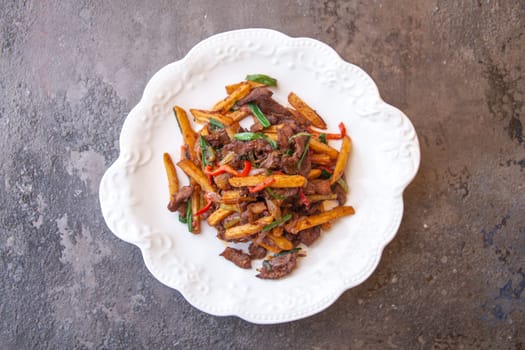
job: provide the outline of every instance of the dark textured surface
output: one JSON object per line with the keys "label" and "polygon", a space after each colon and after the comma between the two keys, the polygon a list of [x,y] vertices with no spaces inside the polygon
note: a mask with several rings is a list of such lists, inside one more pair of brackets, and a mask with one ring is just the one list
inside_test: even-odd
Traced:
{"label": "dark textured surface", "polygon": [[[0,304],[0,345],[1,349],[65,348],[121,348],[266,349],[275,347],[305,349],[437,349],[460,348],[525,349],[525,94],[525,3],[521,1],[270,1],[111,1],[0,1]],[[178,293],[160,284],[146,270],[139,250],[111,235],[101,216],[98,201],[98,184],[104,171],[118,156],[118,136],[126,114],[138,101],[148,79],[162,66],[183,56],[196,42],[217,32],[244,27],[270,27],[291,35],[318,38],[335,48],[343,58],[364,68],[376,81],[385,100],[402,109],[411,117],[421,139],[422,161],[419,174],[405,193],[406,211],[399,233],[386,250],[377,271],[363,284],[343,294],[336,303],[321,314],[296,322],[273,326],[255,326],[234,317],[217,318],[195,310]]]}

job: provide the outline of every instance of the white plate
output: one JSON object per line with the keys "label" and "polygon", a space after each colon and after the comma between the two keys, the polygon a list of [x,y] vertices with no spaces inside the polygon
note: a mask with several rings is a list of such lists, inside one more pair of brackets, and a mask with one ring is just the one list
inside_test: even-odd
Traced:
{"label": "white plate", "polygon": [[[202,311],[216,315],[235,315],[251,322],[265,324],[285,322],[309,316],[327,308],[346,290],[359,284],[369,277],[377,265],[384,247],[394,236],[400,224],[403,211],[402,191],[416,174],[420,159],[418,139],[412,124],[402,112],[382,101],[373,80],[360,68],[344,61],[329,46],[310,38],[291,38],[276,31],[264,29],[245,29],[218,34],[199,43],[182,59],[166,66],[156,73],[146,86],[143,97],[124,122],[120,139],[120,156],[104,175],[100,187],[100,200],[103,215],[111,231],[120,238],[138,246],[141,250],[147,267],[159,281],[180,291],[191,304]],[[298,268],[288,277],[274,281],[257,279],[255,270],[242,270],[218,255],[225,247],[215,236],[215,230],[204,225],[201,235],[190,234],[177,216],[167,211],[167,182],[162,161],[162,152],[168,152],[178,160],[181,141],[181,135],[172,112],[172,105],[177,104],[185,108],[208,108],[225,94],[224,86],[244,79],[246,73],[265,73],[278,79],[279,85],[273,97],[285,104],[287,94],[293,90],[322,115],[332,132],[336,132],[338,123],[343,120],[353,140],[353,151],[346,175],[351,191],[347,202],[356,208],[356,215],[338,221],[312,246],[306,249],[307,257],[300,259]],[[180,180],[187,178],[178,168]]]}

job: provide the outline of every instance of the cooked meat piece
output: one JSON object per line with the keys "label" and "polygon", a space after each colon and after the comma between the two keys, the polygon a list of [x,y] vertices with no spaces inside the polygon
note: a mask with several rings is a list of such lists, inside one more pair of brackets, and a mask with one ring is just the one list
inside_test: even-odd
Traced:
{"label": "cooked meat piece", "polygon": [[280,159],[279,152],[275,151],[270,152],[266,157],[259,165],[261,168],[274,169],[278,169],[280,166]]}
{"label": "cooked meat piece", "polygon": [[182,204],[187,202],[187,200],[191,195],[194,189],[190,186],[183,186],[176,195],[175,198],[172,198],[168,205],[168,209],[172,212],[176,211]]}
{"label": "cooked meat piece", "polygon": [[304,194],[309,195],[315,194],[316,192],[316,188],[312,181],[308,181],[306,185],[303,189]]}
{"label": "cooked meat piece", "polygon": [[289,112],[290,112],[294,122],[296,122],[304,127],[310,125],[311,123],[309,120],[302,116],[299,112],[294,109],[290,108],[288,108]]}
{"label": "cooked meat piece", "polygon": [[257,119],[250,127],[250,132],[259,132],[263,130],[264,128],[264,127]]}
{"label": "cooked meat piece", "polygon": [[344,205],[346,203],[346,199],[347,195],[343,188],[337,183],[333,185],[333,192],[337,194],[337,199],[340,205]]}
{"label": "cooked meat piece", "polygon": [[322,179],[316,179],[308,182],[313,185],[315,193],[326,195],[330,194],[332,193],[330,185],[330,182],[327,178],[326,180]]}
{"label": "cooked meat piece", "polygon": [[295,134],[293,127],[289,125],[285,125],[279,129],[277,130],[278,140],[279,149],[282,153],[288,149],[291,136]]}
{"label": "cooked meat piece", "polygon": [[320,236],[321,232],[320,226],[316,226],[299,232],[297,235],[299,238],[300,242],[305,244],[305,245],[309,246],[315,242]]}
{"label": "cooked meat piece", "polygon": [[203,137],[213,148],[217,148],[221,147],[230,142],[230,139],[227,133],[224,129],[221,129],[213,131],[208,135],[204,135]]}
{"label": "cooked meat piece", "polygon": [[222,150],[223,154],[225,154],[229,151],[233,152],[239,157],[246,156],[250,151],[257,152],[262,152],[264,153],[273,151],[270,145],[266,140],[257,139],[259,140],[247,141],[241,141],[235,140],[225,145]]}
{"label": "cooked meat piece", "polygon": [[267,251],[264,247],[257,245],[252,242],[249,247],[248,249],[250,254],[251,259],[262,259],[266,256],[267,252]]}
{"label": "cooked meat piece", "polygon": [[284,155],[281,159],[281,165],[282,169],[285,173],[289,175],[293,175],[297,174],[297,159],[296,159],[291,156]]}
{"label": "cooked meat piece", "polygon": [[255,216],[252,211],[247,208],[246,210],[242,211],[240,216],[240,220],[239,224],[242,225],[246,224],[251,223],[255,220]]}
{"label": "cooked meat piece", "polygon": [[246,254],[242,250],[229,247],[228,247],[219,255],[222,256],[226,259],[232,262],[236,265],[242,268],[246,269],[250,269],[251,267],[251,262],[250,255]]}
{"label": "cooked meat piece", "polygon": [[243,98],[241,100],[237,101],[237,105],[241,106],[250,102],[257,101],[262,100],[260,99],[270,98],[273,94],[273,93],[269,88],[265,87],[258,87],[254,89],[251,92]]}
{"label": "cooked meat piece", "polygon": [[303,175],[301,176],[307,177],[311,169],[311,161],[310,157],[309,152],[307,152],[300,165],[300,167],[298,171],[298,174]]}
{"label": "cooked meat piece", "polygon": [[278,119],[273,123],[279,122],[278,120],[290,118],[291,114],[289,110],[270,97],[266,98],[262,98],[257,100],[257,104],[263,113],[269,118],[273,116]]}
{"label": "cooked meat piece", "polygon": [[312,204],[310,204],[310,206],[306,209],[307,210],[303,213],[307,215],[312,215],[316,214],[320,212],[321,202],[316,202]]}
{"label": "cooked meat piece", "polygon": [[232,175],[228,173],[224,173],[213,177],[213,180],[214,182],[220,190],[227,190],[231,189],[231,187],[228,181],[229,179]]}
{"label": "cooked meat piece", "polygon": [[256,277],[263,279],[278,279],[291,273],[297,265],[297,252],[292,252],[274,257],[264,261],[262,267],[259,272],[260,272]]}

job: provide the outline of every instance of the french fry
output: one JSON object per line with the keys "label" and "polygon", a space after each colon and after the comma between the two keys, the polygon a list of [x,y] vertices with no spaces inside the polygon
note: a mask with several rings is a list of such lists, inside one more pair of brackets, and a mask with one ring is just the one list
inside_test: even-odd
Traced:
{"label": "french fry", "polygon": [[[194,214],[198,212],[200,208],[201,196],[201,189],[199,185],[197,184],[195,180],[192,180],[191,182],[193,186],[193,190],[191,199],[192,213],[195,213]],[[200,221],[200,217],[196,215],[193,215],[193,229],[192,233],[197,234],[201,232]]]}
{"label": "french fry", "polygon": [[272,235],[276,237],[278,237],[282,236],[284,230],[283,227],[279,226],[278,227],[274,227],[272,230]]}
{"label": "french fry", "polygon": [[330,146],[319,141],[313,137],[310,140],[310,147],[313,151],[326,154],[332,159],[337,159],[339,153],[337,150]]}
{"label": "french fry", "polygon": [[178,106],[174,106],[173,110],[185,144],[187,144],[189,153],[192,159],[195,159],[195,153],[194,148],[197,138],[196,132],[192,129],[191,124],[184,109]]}
{"label": "french fry", "polygon": [[238,122],[234,122],[232,125],[224,127],[228,135],[231,140],[234,140],[234,135],[239,131],[240,125]]}
{"label": "french fry", "polygon": [[318,164],[328,166],[332,164],[332,160],[327,154],[315,153],[311,155],[310,156],[310,161],[314,164]]}
{"label": "french fry", "polygon": [[243,83],[228,96],[224,100],[220,101],[213,106],[212,111],[229,111],[232,106],[233,106],[235,102],[241,99],[248,94],[251,90],[251,86],[247,83]]}
{"label": "french fry", "polygon": [[302,99],[298,97],[295,93],[291,92],[288,96],[288,101],[300,114],[311,122],[313,126],[322,129],[327,129],[327,126],[323,119],[317,113],[317,112],[307,105]]}
{"label": "french fry", "polygon": [[218,121],[223,124],[223,125],[228,126],[233,124],[233,120],[229,117],[224,115],[219,112],[215,111],[210,111],[198,109],[190,109],[191,114],[192,114],[197,122],[202,123],[209,123],[212,118]]}
{"label": "french fry", "polygon": [[193,162],[187,159],[185,159],[178,162],[177,164],[190,178],[195,180],[201,187],[204,191],[209,192],[214,192],[215,190],[211,184],[209,183],[208,179],[201,169],[196,166]]}
{"label": "french fry", "polygon": [[293,244],[289,240],[284,237],[280,236],[275,236],[272,234],[268,234],[267,237],[269,237],[280,249],[284,250],[288,250],[293,249]]}
{"label": "french fry", "polygon": [[312,180],[318,178],[321,174],[323,172],[319,169],[311,169],[307,176],[308,181],[309,180]]}
{"label": "french fry", "polygon": [[242,202],[251,201],[255,201],[255,198],[251,197],[243,196],[239,191],[235,190],[232,190],[228,191],[223,191],[221,197],[221,202],[227,204],[237,204]]}
{"label": "french fry", "polygon": [[276,254],[281,252],[283,250],[276,246],[270,245],[263,242],[256,243],[266,249],[266,250]]}
{"label": "french fry", "polygon": [[259,214],[267,210],[267,207],[265,203],[263,202],[255,202],[257,203],[253,203],[249,204],[247,209],[251,211],[251,212],[255,214]]}
{"label": "french fry", "polygon": [[[270,175],[276,180],[269,187],[279,188],[298,187],[302,187],[306,185],[307,179],[300,175]],[[238,177],[231,177],[229,180],[230,185],[234,187],[255,186],[267,180],[271,176],[259,175],[254,176]]]}
{"label": "french fry", "polygon": [[233,211],[231,210],[226,209],[222,208],[219,208],[210,215],[207,220],[208,224],[213,227],[220,223],[221,221],[233,213]]}
{"label": "french fry", "polygon": [[304,216],[299,218],[294,224],[288,225],[287,230],[292,233],[295,234],[303,230],[323,224],[332,220],[351,215],[355,214],[355,209],[351,206],[340,206],[328,211],[319,214],[308,216]]}
{"label": "french fry", "polygon": [[179,183],[176,171],[175,166],[170,155],[168,153],[164,153],[163,156],[163,161],[167,176],[169,189],[170,199],[175,197],[179,190]]}
{"label": "french fry", "polygon": [[226,89],[227,94],[231,94],[242,85],[246,84],[250,85],[250,87],[251,89],[262,86],[265,86],[265,84],[253,81],[244,81],[234,84],[232,84],[225,86],[225,91]]}
{"label": "french fry", "polygon": [[225,114],[225,115],[233,120],[233,122],[237,122],[243,119],[251,113],[246,109],[243,108],[236,111]]}
{"label": "french fry", "polygon": [[226,229],[224,235],[225,240],[240,239],[249,236],[258,232],[262,230],[263,226],[268,224],[273,221],[273,216],[267,216],[259,219],[252,224],[248,224],[236,226]]}
{"label": "french fry", "polygon": [[350,137],[346,135],[343,139],[341,146],[341,149],[337,158],[336,164],[334,170],[330,179],[330,184],[334,184],[343,174],[352,148],[352,143]]}
{"label": "french fry", "polygon": [[276,134],[280,128],[281,129],[284,125],[285,124],[273,124],[275,125],[271,125],[263,130],[267,133]]}

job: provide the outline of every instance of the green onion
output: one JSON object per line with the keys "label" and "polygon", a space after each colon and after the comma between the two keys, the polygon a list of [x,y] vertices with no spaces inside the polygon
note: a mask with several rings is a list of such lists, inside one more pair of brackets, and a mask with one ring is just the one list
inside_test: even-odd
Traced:
{"label": "green onion", "polygon": [[267,75],[263,74],[249,74],[251,75],[247,75],[245,79],[248,81],[252,81],[257,82],[264,84],[268,86],[277,86],[277,80]]}
{"label": "green onion", "polygon": [[272,267],[268,260],[263,260],[262,266],[263,265],[269,272],[273,271]]}
{"label": "green onion", "polygon": [[219,163],[219,165],[224,165],[229,163],[235,159],[236,155],[233,151],[229,151],[223,158]]}
{"label": "green onion", "polygon": [[234,135],[234,139],[244,141],[249,141],[258,139],[262,139],[266,141],[270,144],[273,149],[277,149],[278,145],[276,141],[270,138],[266,135],[262,133],[247,132],[243,132],[241,133],[237,133]]}
{"label": "green onion", "polygon": [[328,179],[330,178],[332,174],[328,171],[324,169],[321,169],[321,173],[320,178],[323,179]]}
{"label": "green onion", "polygon": [[240,222],[240,217],[236,217],[224,223],[224,228],[227,229],[232,227],[236,225]]}
{"label": "green onion", "polygon": [[284,154],[288,156],[292,156],[293,154],[293,150],[289,149],[288,149],[284,151]]}
{"label": "green onion", "polygon": [[321,133],[319,136],[319,141],[325,144],[327,144],[326,134],[325,133]]}
{"label": "green onion", "polygon": [[232,205],[221,203],[220,206],[221,209],[229,210],[240,213],[241,211],[240,207],[237,205]]}
{"label": "green onion", "polygon": [[210,127],[213,129],[223,129],[225,128],[224,124],[217,120],[213,118],[210,118]]}
{"label": "green onion", "polygon": [[311,135],[308,134],[308,139],[307,139],[305,147],[301,156],[299,160],[297,165],[297,169],[300,170],[301,168],[302,163],[307,153],[308,153],[311,136]]}
{"label": "green onion", "polygon": [[283,251],[274,255],[273,256],[273,257],[277,257],[292,253],[297,252],[302,249],[299,247],[297,247],[290,250],[284,251]]}
{"label": "green onion", "polygon": [[183,216],[179,214],[179,221],[182,223],[186,224],[187,222],[186,215]]}
{"label": "green onion", "polygon": [[200,135],[199,138],[199,142],[201,150],[201,158],[203,166],[210,165],[212,165],[216,158],[215,150],[208,144],[202,135]]}
{"label": "green onion", "polygon": [[249,102],[248,105],[251,111],[260,123],[266,128],[270,126],[271,124],[263,113],[258,106],[253,102]]}
{"label": "green onion", "polygon": [[278,226],[291,219],[292,218],[292,214],[288,214],[275,221],[267,225],[263,226],[262,231],[263,232],[269,231],[270,230]]}
{"label": "green onion", "polygon": [[282,200],[286,198],[284,196],[277,193],[270,188],[269,187],[265,189],[274,199]]}
{"label": "green onion", "polygon": [[296,134],[294,134],[294,135],[290,137],[290,140],[298,137],[305,136],[311,137],[311,134],[306,132],[300,132]]}
{"label": "green onion", "polygon": [[192,202],[190,198],[187,203],[187,207],[186,216],[187,225],[189,232],[193,232],[193,223]]}

